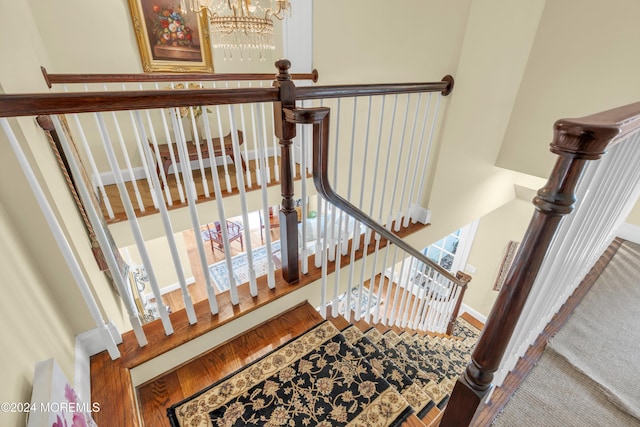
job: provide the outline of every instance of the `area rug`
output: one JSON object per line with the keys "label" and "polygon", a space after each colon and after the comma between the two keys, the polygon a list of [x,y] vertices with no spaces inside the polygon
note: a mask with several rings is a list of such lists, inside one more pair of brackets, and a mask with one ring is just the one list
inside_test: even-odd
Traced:
{"label": "area rug", "polygon": [[[221,292],[228,290],[230,286],[229,277],[226,260],[223,260],[208,267],[211,277],[214,281],[216,286]],[[232,268],[234,277],[237,285],[249,282],[249,272],[246,251],[232,257]],[[252,250],[253,260],[256,277],[266,275],[268,271],[268,266],[267,249],[265,245]],[[279,240],[272,243],[272,253],[276,253],[280,251],[280,242]]]}
{"label": "area rug", "polygon": [[226,427],[243,426],[358,426],[399,426],[412,411],[408,404],[393,387],[377,375],[369,363],[354,349],[331,323],[324,322],[239,371],[169,408],[168,416],[173,427],[222,426]]}

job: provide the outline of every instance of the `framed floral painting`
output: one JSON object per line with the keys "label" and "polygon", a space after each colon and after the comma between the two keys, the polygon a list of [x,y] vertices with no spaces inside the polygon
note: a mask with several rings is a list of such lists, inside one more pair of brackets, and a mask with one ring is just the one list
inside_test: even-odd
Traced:
{"label": "framed floral painting", "polygon": [[180,10],[180,0],[128,0],[134,28],[140,52],[144,72],[213,72],[213,64],[208,23],[206,14],[199,14],[190,10]]}

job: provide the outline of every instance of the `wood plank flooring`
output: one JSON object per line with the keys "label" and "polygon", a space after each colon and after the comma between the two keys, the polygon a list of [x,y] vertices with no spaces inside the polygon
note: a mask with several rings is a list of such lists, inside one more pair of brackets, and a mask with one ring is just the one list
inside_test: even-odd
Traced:
{"label": "wood plank flooring", "polygon": [[[193,230],[186,230],[182,233],[192,273],[195,282],[188,286],[188,290],[194,303],[206,300],[207,298],[206,284],[200,259],[195,236]],[[163,300],[164,304],[169,306],[173,312],[184,309],[184,302],[181,289],[177,289],[163,295]],[[224,252],[216,250],[212,250],[210,245],[206,244],[205,249],[207,264],[210,265],[224,260]],[[261,238],[259,229],[250,229],[251,243],[251,247],[254,248],[264,245]],[[238,242],[233,242],[230,246],[231,256],[238,255],[246,250],[246,243],[243,251]],[[280,239],[280,232],[278,228],[270,229],[272,242]]]}
{"label": "wood plank flooring", "polygon": [[166,426],[168,422],[166,412],[167,407],[191,395],[268,353],[275,348],[300,335],[324,320],[310,304],[303,304],[267,322],[191,361],[137,388],[137,393],[140,411],[145,427]]}
{"label": "wood plank flooring", "polygon": [[[125,182],[129,198],[133,204],[136,217],[140,217],[160,212],[154,206],[149,185],[146,179],[140,179],[135,181],[144,210],[140,208],[136,195],[133,182]],[[115,217],[110,219],[104,200],[100,199],[104,216],[108,224],[123,221],[127,219],[123,203],[118,189],[115,184],[105,185],[105,191]],[[213,181],[210,168],[205,170],[205,180],[202,179],[202,174],[198,168],[194,168],[192,172],[198,198],[197,202],[215,200]],[[218,166],[217,171],[224,197],[238,194],[236,171],[235,166],[230,162],[227,169],[228,171],[231,191],[229,193],[225,180],[224,166]],[[180,201],[180,193],[178,189],[178,181],[172,171],[166,179],[168,191],[163,190],[164,197],[167,198],[167,192],[170,194],[173,205],[168,207],[169,210],[187,206],[187,204]],[[252,178],[252,186],[248,188],[248,181],[244,175],[245,191],[255,191],[261,189],[257,182],[255,163],[251,160],[247,165]],[[276,180],[276,167],[274,157],[269,158],[271,180],[268,186],[279,186],[280,182]],[[301,178],[299,164],[294,171],[294,181]],[[206,181],[210,196],[205,195],[204,181]],[[179,180],[184,190],[184,178],[179,174]]]}
{"label": "wood plank flooring", "polygon": [[[155,379],[137,387],[137,394],[141,416],[145,427],[167,426],[166,408],[186,398],[263,356],[279,346],[298,336],[324,320],[310,304],[303,304],[282,315],[270,320],[248,332]],[[413,414],[403,423],[403,427],[422,427],[426,426]]]}

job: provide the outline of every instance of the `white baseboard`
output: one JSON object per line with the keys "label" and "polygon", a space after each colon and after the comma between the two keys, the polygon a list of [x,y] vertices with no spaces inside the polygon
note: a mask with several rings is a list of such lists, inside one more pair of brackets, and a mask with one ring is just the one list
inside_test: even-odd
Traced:
{"label": "white baseboard", "polygon": [[619,228],[616,233],[617,236],[629,241],[640,244],[640,226],[627,223],[623,223]]}
{"label": "white baseboard", "polygon": [[[100,335],[99,329],[95,328],[77,335],[75,340],[74,377],[74,388],[78,396],[82,402],[91,402],[90,358],[90,357],[107,349]],[[120,333],[112,322],[108,322],[107,325],[112,332],[112,336],[120,338],[115,343],[120,344],[123,342]]]}
{"label": "white baseboard", "polygon": [[[129,182],[133,180],[141,180],[146,178],[143,166],[132,168],[132,173],[127,169],[121,169],[120,172],[122,174],[124,182]],[[114,172],[101,172],[99,175],[103,185],[112,185],[116,183]],[[244,155],[244,151],[242,151],[242,156],[245,161],[256,160],[256,150],[248,150],[246,158]],[[267,148],[267,155],[272,158],[275,154],[279,156],[279,151],[273,147]],[[199,168],[199,162],[196,160],[191,161],[191,169],[195,170]],[[95,190],[98,188],[98,181],[95,175],[92,175],[92,182]],[[216,157],[216,165],[219,166],[223,165],[223,157]],[[209,159],[205,158],[203,161],[203,167],[208,168],[210,164]],[[231,163],[231,158],[227,155],[227,164]],[[169,166],[169,173],[173,173],[173,166]]]}
{"label": "white baseboard", "polygon": [[461,305],[460,312],[459,314],[466,312],[468,313],[475,318],[483,323],[486,323],[487,317],[484,315],[473,309],[467,305],[463,303]]}
{"label": "white baseboard", "polygon": [[[160,288],[160,291],[161,295],[180,289],[180,285],[178,281],[176,283]],[[191,285],[195,283],[195,279],[193,276],[189,278],[187,278],[185,280],[187,286]],[[154,297],[152,293],[149,293],[144,295],[146,299],[146,300],[153,299]]]}

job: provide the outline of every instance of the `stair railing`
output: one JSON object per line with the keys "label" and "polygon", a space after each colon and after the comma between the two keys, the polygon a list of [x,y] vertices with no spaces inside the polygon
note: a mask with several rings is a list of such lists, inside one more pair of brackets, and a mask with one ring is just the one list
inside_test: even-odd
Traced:
{"label": "stair railing", "polygon": [[[332,299],[327,296],[326,272],[328,267],[327,258],[332,251],[326,237],[319,251],[321,260],[322,278],[320,310],[325,316],[328,305],[332,307],[332,315],[342,314],[350,317],[352,306],[357,320],[363,317],[367,322],[373,313],[374,321],[386,324],[388,315],[390,323],[441,332],[445,332],[449,327],[454,310],[459,309],[461,292],[471,278],[462,274],[455,276],[411,246],[390,230],[407,218],[389,216],[387,226],[381,224],[338,193],[331,187],[329,175],[330,137],[329,115],[330,107],[296,108],[294,102],[280,105],[285,121],[292,124],[311,124],[313,128],[313,175],[316,188],[324,200],[367,228],[362,239],[364,246],[361,269],[364,273],[367,253],[374,253],[372,273],[369,288],[365,290],[362,275],[357,290],[349,287],[354,283],[352,267],[348,290],[342,300],[344,308],[340,310],[339,281],[336,277]],[[402,93],[409,88],[398,85],[386,87],[368,87],[304,88],[296,89],[304,93],[300,97],[307,99],[352,95],[357,96]],[[354,256],[360,233],[356,232],[358,226],[354,225],[350,266],[354,266]],[[281,61],[276,64],[282,70],[277,79],[286,82],[286,71],[289,66],[288,61]],[[408,90],[424,91],[450,89],[450,85],[417,89],[417,85]],[[375,267],[389,275],[388,280],[381,276],[376,278]],[[326,213],[321,236],[327,236],[328,229]],[[340,255],[333,264],[335,271],[339,273]],[[387,302],[382,313],[380,302],[384,294]],[[388,248],[383,254],[378,252],[382,246]],[[391,244],[395,246],[393,256],[389,249]],[[399,262],[401,268],[396,271],[396,258]],[[379,255],[383,260],[380,268]],[[399,248],[402,255],[397,258]],[[351,298],[357,299],[353,305]],[[386,282],[386,291],[382,293]],[[377,289],[374,296],[374,285]]]}
{"label": "stair railing", "polygon": [[461,426],[471,425],[478,408],[490,396],[493,384],[499,384],[536,338],[613,239],[618,228],[626,218],[640,194],[640,171],[637,167],[640,157],[640,102],[578,119],[564,119],[556,122],[550,150],[559,156],[546,184],[532,201],[536,209],[516,257],[488,318],[465,373],[458,379],[441,422],[441,426]]}
{"label": "stair railing", "polygon": [[[139,345],[144,346],[147,342],[134,296],[131,292],[126,270],[122,269],[122,260],[111,241],[100,204],[96,200],[96,190],[83,176],[81,154],[73,148],[70,140],[74,135],[62,116],[88,113],[85,121],[94,127],[91,138],[104,152],[126,213],[131,234],[138,249],[165,334],[173,334],[173,326],[146,245],[144,233],[126,186],[126,177],[119,165],[126,153],[118,149],[124,126],[109,127],[110,113],[121,112],[130,113],[130,132],[139,141],[136,148],[147,171],[150,192],[155,201],[165,236],[171,240],[175,218],[155,165],[151,145],[141,142],[153,141],[153,128],[157,123],[170,122],[174,132],[159,132],[176,143],[176,153],[184,179],[185,200],[188,206],[188,221],[195,234],[199,235],[201,212],[197,209],[194,176],[189,164],[187,137],[180,119],[180,108],[186,108],[193,122],[195,108],[201,105],[203,117],[208,114],[206,106],[229,107],[229,122],[235,136],[238,126],[233,111],[236,105],[253,104],[257,123],[262,119],[261,104],[274,103],[274,125],[280,147],[280,190],[282,197],[280,213],[282,276],[288,283],[299,281],[298,220],[295,208],[294,167],[296,162],[291,152],[297,124],[287,121],[286,112],[296,108],[296,103],[303,104],[326,98],[392,96],[424,92],[448,94],[454,82],[450,77],[434,83],[313,87],[295,87],[288,72],[288,61],[279,61],[279,72],[274,87],[206,88],[195,90],[173,90],[162,88],[152,90],[6,95],[0,96],[0,116],[5,133],[10,134],[14,123],[6,118],[26,116],[50,116],[57,140],[71,165],[74,184],[78,186],[78,196],[87,208],[87,217],[98,238],[115,285],[122,297]],[[381,268],[372,271],[371,277],[403,277],[404,282],[396,287],[397,291],[391,299],[391,285],[386,288],[386,299],[389,303],[383,310],[377,305],[374,315],[398,323],[413,323],[416,327],[445,328],[450,321],[451,310],[457,306],[456,298],[460,293],[463,282],[400,240],[391,230],[404,221],[410,229],[414,219],[408,214],[411,203],[421,200],[421,189],[414,189],[399,203],[408,208],[379,215],[382,221],[375,221],[350,203],[334,205],[319,203],[318,210],[324,207],[324,215],[331,211],[344,218],[344,227],[353,226],[350,240],[343,235],[332,243],[333,250],[316,250],[316,258],[325,258],[320,264],[325,271],[332,251],[336,261],[333,268],[339,271],[339,261],[343,256],[354,261],[357,246],[363,247],[356,257],[374,255],[373,265]],[[194,324],[203,313],[195,310],[178,258],[175,242],[169,241],[171,255],[182,293],[189,323]],[[213,316],[219,312],[218,295],[211,280],[202,240],[196,238],[198,255],[208,294],[207,309]],[[262,192],[267,188],[265,177],[266,144],[258,132],[258,158],[262,168]],[[215,165],[212,130],[205,119],[204,132],[211,166]],[[215,198],[221,223],[225,217],[220,184],[213,172]],[[228,265],[231,303],[238,304],[237,286],[233,283],[232,266]],[[370,301],[360,305],[359,312],[369,316],[372,306]],[[231,145],[236,158],[240,157],[238,138],[232,137]],[[253,274],[249,286],[251,296],[256,294],[256,280]],[[351,249],[350,255],[337,256],[337,247]],[[242,168],[236,167],[236,179],[242,189]],[[269,199],[263,195],[262,210],[266,217]],[[302,176],[308,165],[303,154],[301,161]],[[272,267],[268,279],[269,287],[274,286]],[[401,187],[407,173],[395,179]],[[414,279],[418,273],[426,279],[423,284]],[[241,199],[243,215],[248,211],[245,202]],[[360,279],[360,301],[365,297]],[[149,120],[149,113],[159,115],[153,120]],[[347,215],[353,215],[355,220],[348,221]],[[433,125],[429,131],[431,139],[434,131]],[[225,252],[227,264],[231,257]],[[364,276],[364,262],[360,274]],[[381,297],[381,286],[376,293]]]}
{"label": "stair railing", "polygon": [[[273,82],[274,74],[258,73],[230,74],[181,73],[157,74],[142,73],[134,74],[53,74],[41,67],[44,79],[50,89],[61,88],[63,92],[92,90],[99,91],[155,90],[165,89],[190,90],[224,87],[263,87]],[[233,191],[229,157],[235,159],[234,166],[243,167],[245,174],[244,179],[247,191],[254,185],[250,167],[253,161],[259,188],[260,184],[262,163],[257,153],[264,148],[275,162],[272,172],[270,162],[266,163],[266,178],[268,183],[279,182],[279,176],[276,139],[269,140],[266,135],[273,132],[273,111],[267,111],[269,104],[260,103],[258,109],[248,104],[236,107],[238,116],[237,131],[242,132],[240,160],[226,144],[213,142],[220,155],[215,157],[223,165],[225,190],[229,193]],[[137,147],[144,163],[164,165],[157,170],[168,203],[171,207],[174,202],[171,190],[167,183],[170,168],[176,181],[179,203],[185,204],[185,192],[178,165],[178,149],[171,139],[155,132],[149,132],[155,148],[151,155],[157,158],[146,159],[141,147],[142,141],[137,140]],[[232,131],[228,129],[230,121],[229,112],[219,105],[205,111],[194,109],[182,109],[181,114],[188,140],[194,137],[204,139],[203,112],[217,127],[212,124],[212,132],[221,136]],[[133,112],[129,112],[129,117],[110,114],[117,128],[124,160],[126,164],[127,180],[133,187],[138,209],[142,212],[149,208],[158,208],[156,197],[152,197],[153,207],[145,206],[143,201],[145,194],[134,178],[139,172],[137,168],[132,167],[122,133],[129,126],[136,127]],[[110,220],[114,220],[114,213],[105,190],[104,172],[98,167],[84,132],[79,132],[78,138],[83,145],[86,162],[91,168],[92,178],[104,204]],[[205,152],[196,146],[198,154],[198,168],[205,198],[212,197],[208,183],[206,166],[208,159]],[[293,73],[291,79],[317,82],[318,71],[314,69],[312,73]],[[167,139],[167,150],[170,160],[160,159],[157,147],[159,139]],[[82,129],[82,118],[74,114],[69,117],[77,128]],[[151,174],[144,169],[147,187],[152,188]],[[259,145],[258,138],[261,134],[264,147]],[[145,119],[149,119],[149,113],[144,111]],[[187,128],[196,129],[190,135]],[[257,125],[258,120],[263,123],[263,128]],[[169,127],[163,122],[167,134]]]}

